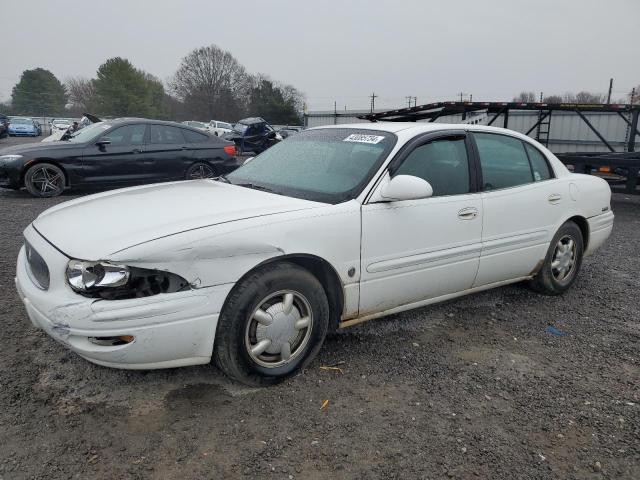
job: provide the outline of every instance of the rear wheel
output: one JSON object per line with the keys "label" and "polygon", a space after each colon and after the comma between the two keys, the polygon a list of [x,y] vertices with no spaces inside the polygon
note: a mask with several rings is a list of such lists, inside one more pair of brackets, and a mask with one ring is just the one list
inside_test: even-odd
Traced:
{"label": "rear wheel", "polygon": [[208,164],[203,162],[199,162],[194,164],[189,167],[186,173],[186,179],[189,180],[208,178],[213,178],[217,176],[216,172],[214,168]]}
{"label": "rear wheel", "polygon": [[33,166],[28,169],[25,175],[24,180],[25,187],[30,194],[37,197],[52,197],[60,195],[63,191],[65,186],[65,176],[63,171],[55,165],[47,163],[41,163]]}
{"label": "rear wheel", "polygon": [[575,222],[569,221],[562,225],[552,240],[543,264],[539,272],[530,283],[533,288],[540,293],[551,295],[559,295],[568,290],[575,281],[581,266],[584,244],[582,232]]}
{"label": "rear wheel", "polygon": [[281,263],[265,266],[249,276],[235,287],[226,303],[219,320],[214,349],[214,356],[217,364],[227,375],[243,383],[254,386],[269,385],[285,378],[306,365],[316,356],[323,342],[328,328],[329,312],[328,300],[321,284],[309,271],[290,263]]}

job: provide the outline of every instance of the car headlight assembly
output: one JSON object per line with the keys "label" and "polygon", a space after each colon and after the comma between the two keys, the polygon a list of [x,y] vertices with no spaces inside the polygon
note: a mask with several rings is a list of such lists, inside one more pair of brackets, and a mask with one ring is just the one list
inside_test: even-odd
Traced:
{"label": "car headlight assembly", "polygon": [[102,261],[96,262],[71,259],[68,263],[66,273],[67,282],[75,292],[87,297],[111,300],[125,299],[146,297],[163,293],[169,293],[187,290],[191,287],[186,280],[178,275],[168,272],[157,270],[139,268]]}

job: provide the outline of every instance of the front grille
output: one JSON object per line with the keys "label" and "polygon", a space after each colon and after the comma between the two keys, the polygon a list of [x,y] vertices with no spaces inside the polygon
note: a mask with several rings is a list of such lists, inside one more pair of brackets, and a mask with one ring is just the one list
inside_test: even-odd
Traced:
{"label": "front grille", "polygon": [[43,290],[48,290],[50,283],[50,277],[49,270],[44,260],[40,255],[29,243],[25,241],[25,249],[27,264],[27,269],[30,274],[30,278],[37,286]]}

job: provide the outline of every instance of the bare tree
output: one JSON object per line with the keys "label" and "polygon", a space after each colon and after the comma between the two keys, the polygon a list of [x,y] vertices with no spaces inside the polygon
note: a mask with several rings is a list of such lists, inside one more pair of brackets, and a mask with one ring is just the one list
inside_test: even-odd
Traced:
{"label": "bare tree", "polygon": [[538,101],[538,98],[535,93],[531,91],[527,92],[526,91],[522,91],[518,96],[514,97],[513,101],[515,102],[530,103],[534,103]]}
{"label": "bare tree", "polygon": [[215,118],[230,118],[237,113],[228,111],[230,105],[234,105],[249,89],[249,79],[244,68],[229,52],[225,51],[214,45],[196,49],[184,57],[176,73],[169,83],[171,89],[175,96],[184,102],[187,109],[202,120],[207,120]]}
{"label": "bare tree", "polygon": [[73,77],[66,80],[65,84],[69,97],[69,101],[72,105],[72,108],[84,111],[85,112],[90,111],[94,108],[96,99],[95,94],[95,86],[92,80],[81,77]]}
{"label": "bare tree", "polygon": [[601,104],[605,101],[605,96],[601,94],[583,91],[577,93],[575,97],[576,103],[589,104]]}
{"label": "bare tree", "polygon": [[543,102],[549,104],[558,104],[563,103],[563,99],[562,96],[558,95],[550,95],[543,98]]}

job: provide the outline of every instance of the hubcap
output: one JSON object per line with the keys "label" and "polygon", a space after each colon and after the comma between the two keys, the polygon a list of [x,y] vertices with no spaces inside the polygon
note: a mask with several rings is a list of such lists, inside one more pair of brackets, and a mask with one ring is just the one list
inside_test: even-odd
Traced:
{"label": "hubcap", "polygon": [[214,172],[212,168],[206,165],[200,165],[190,173],[190,179],[195,179],[212,178],[215,176]]}
{"label": "hubcap", "polygon": [[559,240],[555,248],[551,266],[553,275],[556,280],[561,281],[566,280],[573,272],[576,261],[576,246],[575,242],[571,236],[567,235]]}
{"label": "hubcap", "polygon": [[246,328],[245,337],[245,347],[252,360],[259,365],[269,368],[273,368],[283,365],[292,361],[302,353],[308,343],[312,330],[313,318],[311,308],[305,297],[297,291],[285,290],[270,295],[262,300],[251,316]]}
{"label": "hubcap", "polygon": [[32,176],[31,181],[32,185],[42,194],[53,193],[57,193],[61,191],[63,187],[63,178],[61,174],[47,167],[42,167],[37,169]]}

